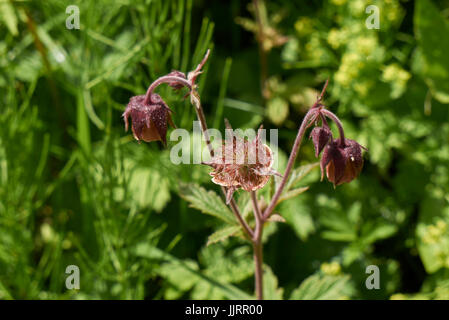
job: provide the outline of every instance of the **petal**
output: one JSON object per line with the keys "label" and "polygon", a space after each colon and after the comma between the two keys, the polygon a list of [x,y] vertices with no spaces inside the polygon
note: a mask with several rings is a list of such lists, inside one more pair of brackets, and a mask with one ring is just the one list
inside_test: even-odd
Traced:
{"label": "petal", "polygon": [[328,142],[332,137],[332,133],[330,129],[326,127],[315,127],[311,132],[310,137],[308,138],[312,138],[314,144],[315,152],[315,156],[318,157],[321,152]]}
{"label": "petal", "polygon": [[339,144],[338,140],[334,140],[326,146],[325,151],[322,156],[321,165],[322,175],[325,167],[326,167],[326,171],[328,180],[336,185],[340,182],[339,181],[343,176],[345,172],[346,160],[344,153],[342,148],[337,145]]}
{"label": "petal", "polygon": [[166,145],[166,137],[168,122],[169,110],[165,107],[165,103],[162,101],[161,103],[150,105],[148,108],[149,116],[151,120],[151,121],[158,133],[160,137],[162,142]]}
{"label": "petal", "polygon": [[142,129],[140,138],[144,141],[146,142],[157,141],[159,140],[162,141],[161,137],[159,134],[159,133],[151,121],[150,124],[150,125],[145,127]]}

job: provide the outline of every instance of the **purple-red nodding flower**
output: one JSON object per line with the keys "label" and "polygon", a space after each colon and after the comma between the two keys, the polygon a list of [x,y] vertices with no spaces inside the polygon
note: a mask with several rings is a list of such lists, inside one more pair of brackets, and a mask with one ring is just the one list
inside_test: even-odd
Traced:
{"label": "purple-red nodding flower", "polygon": [[125,130],[128,130],[128,117],[131,117],[131,127],[135,140],[142,140],[146,142],[157,141],[157,140],[162,141],[165,146],[166,144],[167,123],[169,123],[174,127],[171,117],[171,111],[166,104],[158,94],[153,93],[151,96],[151,101],[148,103],[145,102],[145,95],[132,96],[123,115],[125,123]]}
{"label": "purple-red nodding flower", "polygon": [[324,150],[320,163],[322,175],[322,179],[324,174],[324,170],[326,170],[326,174],[329,181],[333,183],[335,186],[350,182],[356,178],[360,173],[363,167],[362,146],[355,141],[350,139],[344,139],[344,145],[340,139],[329,141]]}
{"label": "purple-red nodding flower", "polygon": [[[314,127],[310,135],[314,145],[316,158],[323,151],[320,163],[321,171],[321,181],[325,172],[328,179],[335,186],[350,182],[356,178],[361,172],[363,165],[362,148],[366,149],[354,140],[344,138],[344,131],[340,121],[336,116],[329,111],[325,109],[324,105],[319,104],[311,110],[314,112],[312,119],[315,121],[320,118],[323,125]],[[336,123],[340,133],[340,137],[334,140],[332,133],[326,120],[326,116],[330,118]]]}
{"label": "purple-red nodding flower", "polygon": [[132,123],[132,130],[135,140],[142,140],[148,142],[160,140],[166,146],[166,136],[168,123],[175,127],[171,119],[171,111],[159,95],[153,92],[155,88],[164,83],[168,84],[175,90],[179,90],[187,86],[190,90],[186,97],[190,95],[195,98],[195,90],[197,86],[195,82],[197,76],[202,73],[201,69],[207,61],[210,51],[209,49],[205,56],[195,70],[188,73],[187,77],[183,72],[176,70],[171,71],[170,73],[155,80],[149,87],[146,94],[132,97],[123,114],[125,125],[125,130],[128,130],[128,119],[130,115]]}
{"label": "purple-red nodding flower", "polygon": [[272,168],[274,160],[272,151],[267,145],[262,143],[259,131],[256,137],[251,141],[247,141],[239,137],[235,136],[231,139],[226,140],[224,144],[218,148],[214,150],[214,155],[209,162],[203,162],[214,169],[210,174],[214,183],[223,186],[227,188],[226,199],[227,204],[231,201],[232,196],[236,189],[241,188],[247,191],[253,191],[263,188],[272,175],[280,175]]}

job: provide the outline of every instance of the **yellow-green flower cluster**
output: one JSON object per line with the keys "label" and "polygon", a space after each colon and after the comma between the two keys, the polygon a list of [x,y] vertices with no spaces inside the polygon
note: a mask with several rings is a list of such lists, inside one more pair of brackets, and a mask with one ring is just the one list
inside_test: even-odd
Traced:
{"label": "yellow-green flower cluster", "polygon": [[301,17],[296,21],[294,26],[297,33],[301,36],[305,36],[311,34],[314,30],[314,25],[313,20],[309,17]]}
{"label": "yellow-green flower cluster", "polygon": [[313,60],[321,60],[325,57],[326,53],[326,52],[321,43],[318,35],[312,35],[309,42],[305,45],[305,48],[307,53],[308,59]]}
{"label": "yellow-green flower cluster", "polygon": [[439,243],[443,240],[442,237],[446,232],[447,230],[447,223],[444,221],[440,219],[434,224],[427,226],[426,231],[426,232],[423,238],[423,242],[427,244],[435,244]]}
{"label": "yellow-green flower cluster", "polygon": [[382,80],[391,84],[392,90],[391,94],[392,98],[397,98],[405,91],[407,83],[411,76],[411,74],[402,68],[398,64],[394,63],[385,67],[382,74]]}
{"label": "yellow-green flower cluster", "polygon": [[371,55],[373,51],[377,48],[378,44],[377,37],[373,36],[361,36],[356,38],[354,42],[356,51],[361,54],[365,56],[367,56]]}
{"label": "yellow-green flower cluster", "polygon": [[337,49],[347,43],[349,36],[349,34],[347,28],[342,28],[341,30],[334,28],[329,31],[327,38],[328,43],[330,44],[333,49]]}
{"label": "yellow-green flower cluster", "polygon": [[352,16],[359,17],[366,13],[365,12],[366,8],[370,3],[367,2],[369,1],[363,0],[354,0],[349,2],[349,9]]}
{"label": "yellow-green flower cluster", "polygon": [[353,52],[349,52],[344,54],[342,58],[341,64],[336,74],[335,75],[335,79],[337,83],[344,87],[348,87],[351,84],[352,80],[358,76],[359,72],[364,66],[364,60],[362,56],[358,54]]}
{"label": "yellow-green flower cluster", "polygon": [[321,264],[320,269],[324,274],[334,276],[341,274],[341,267],[339,263],[335,261],[333,261],[333,262]]}
{"label": "yellow-green flower cluster", "polygon": [[347,1],[348,0],[331,0],[331,2],[335,5],[340,6],[344,5]]}

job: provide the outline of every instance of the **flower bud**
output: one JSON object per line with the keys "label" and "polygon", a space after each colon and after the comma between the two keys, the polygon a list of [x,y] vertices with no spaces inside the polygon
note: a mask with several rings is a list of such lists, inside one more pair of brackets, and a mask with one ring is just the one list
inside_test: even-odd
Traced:
{"label": "flower bud", "polygon": [[315,151],[315,155],[317,158],[325,146],[332,137],[332,133],[330,129],[326,126],[321,126],[323,127],[316,127],[312,130],[309,138],[312,138],[312,140],[314,144]]}
{"label": "flower bud", "polygon": [[[170,86],[176,91],[182,89],[185,85],[185,84],[178,81],[169,81],[168,84]],[[167,76],[173,76],[185,79],[187,79],[185,74],[182,72],[175,70],[171,71]]]}

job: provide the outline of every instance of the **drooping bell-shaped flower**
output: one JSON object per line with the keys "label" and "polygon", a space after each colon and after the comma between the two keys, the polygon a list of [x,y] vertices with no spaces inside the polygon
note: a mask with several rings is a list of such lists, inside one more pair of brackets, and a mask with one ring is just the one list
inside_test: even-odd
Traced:
{"label": "drooping bell-shaped flower", "polygon": [[274,160],[272,150],[265,144],[263,144],[259,133],[252,141],[246,141],[236,136],[231,139],[225,141],[225,143],[214,151],[214,155],[210,161],[203,163],[211,166],[214,170],[210,173],[213,182],[227,188],[226,202],[229,203],[235,190],[241,188],[247,191],[254,191],[262,188],[269,180],[272,175],[280,175],[272,168]]}
{"label": "drooping bell-shaped flower", "polygon": [[355,141],[350,139],[344,139],[344,145],[340,139],[336,140],[331,140],[324,149],[320,164],[321,170],[321,179],[323,179],[325,169],[328,180],[334,184],[335,186],[352,181],[359,175],[363,167],[362,146]]}
{"label": "drooping bell-shaped flower", "polygon": [[123,115],[125,123],[125,130],[128,130],[128,118],[130,115],[132,123],[131,126],[134,137],[137,140],[142,140],[146,142],[157,141],[157,140],[162,141],[165,146],[166,144],[166,136],[168,123],[174,126],[171,119],[171,111],[166,104],[158,94],[153,93],[151,96],[151,102],[145,104],[145,95],[132,96]]}

